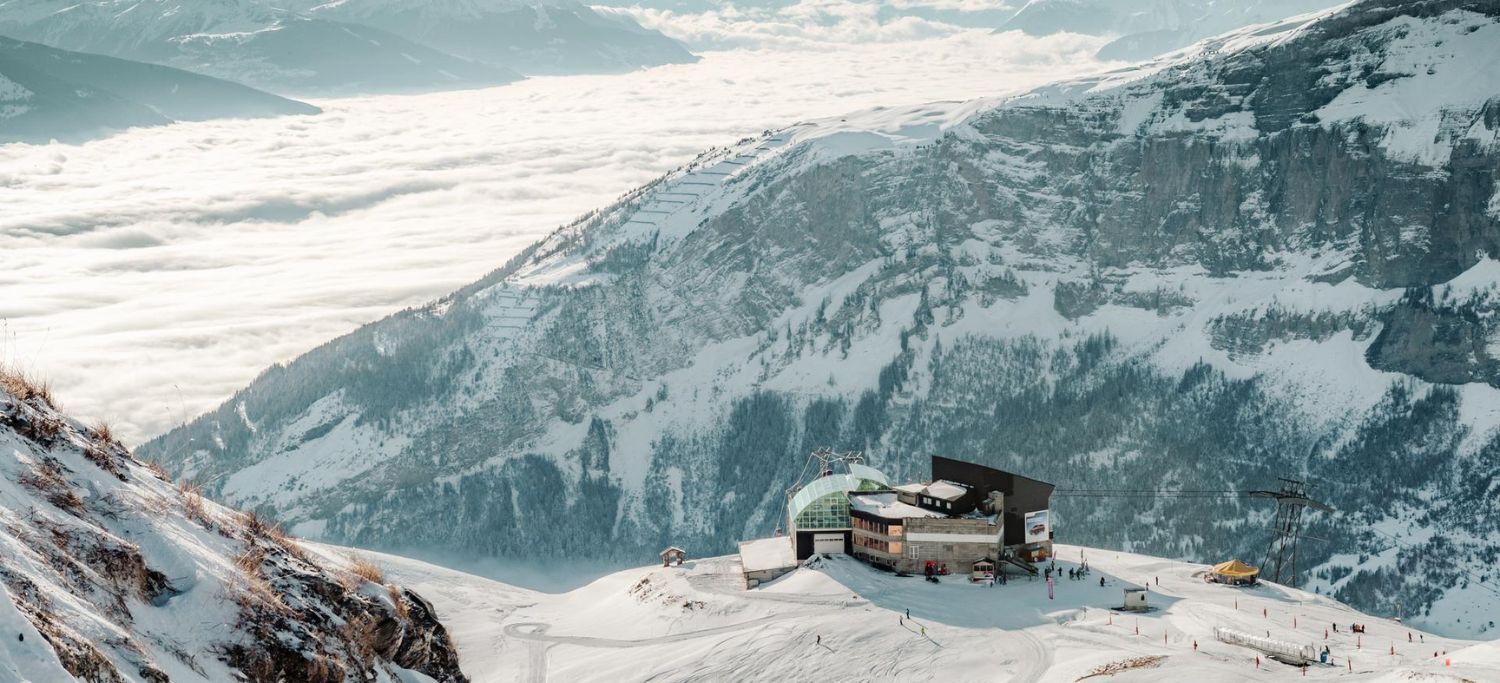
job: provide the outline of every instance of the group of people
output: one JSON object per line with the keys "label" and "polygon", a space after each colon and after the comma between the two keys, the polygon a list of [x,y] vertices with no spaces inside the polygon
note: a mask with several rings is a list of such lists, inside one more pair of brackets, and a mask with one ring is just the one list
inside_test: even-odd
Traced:
{"label": "group of people", "polygon": [[[1086,561],[1077,568],[1068,568],[1067,575],[1070,580],[1082,580],[1087,576],[1090,570]],[[1060,580],[1063,571],[1057,569],[1055,561],[1044,569],[1044,578],[1051,578],[1055,573]]]}

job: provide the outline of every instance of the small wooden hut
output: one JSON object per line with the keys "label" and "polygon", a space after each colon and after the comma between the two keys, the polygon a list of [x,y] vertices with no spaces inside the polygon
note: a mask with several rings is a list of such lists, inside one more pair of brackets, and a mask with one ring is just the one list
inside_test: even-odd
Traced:
{"label": "small wooden hut", "polygon": [[680,566],[686,559],[686,554],[684,550],[675,546],[670,546],[659,553],[664,567],[672,566],[674,562]]}

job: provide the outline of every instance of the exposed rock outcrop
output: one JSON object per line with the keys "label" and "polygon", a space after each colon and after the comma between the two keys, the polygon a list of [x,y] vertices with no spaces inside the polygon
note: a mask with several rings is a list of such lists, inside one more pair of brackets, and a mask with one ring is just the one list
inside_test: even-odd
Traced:
{"label": "exposed rock outcrop", "polygon": [[427,602],[411,591],[370,580],[333,560],[319,563],[290,538],[259,517],[236,512],[202,499],[194,487],[177,487],[114,441],[107,427],[87,428],[59,414],[44,389],[20,376],[0,371],[0,597],[0,679],[58,680],[57,671],[88,682],[223,680],[337,682],[349,680],[391,680],[401,670],[421,672],[435,681],[467,682],[446,632]]}

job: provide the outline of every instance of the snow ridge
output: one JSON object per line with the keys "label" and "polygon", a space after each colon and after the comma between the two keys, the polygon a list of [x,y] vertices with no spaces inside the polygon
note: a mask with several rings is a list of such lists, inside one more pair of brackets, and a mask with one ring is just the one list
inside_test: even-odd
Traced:
{"label": "snow ridge", "polygon": [[84,427],[57,412],[45,390],[17,375],[0,372],[0,630],[0,680],[192,681],[259,680],[336,681],[351,673],[379,681],[466,681],[444,630],[420,595],[355,570],[348,557],[316,559],[262,518],[233,511],[203,499],[194,487],[173,485],[159,469],[138,460],[112,439],[106,426]]}

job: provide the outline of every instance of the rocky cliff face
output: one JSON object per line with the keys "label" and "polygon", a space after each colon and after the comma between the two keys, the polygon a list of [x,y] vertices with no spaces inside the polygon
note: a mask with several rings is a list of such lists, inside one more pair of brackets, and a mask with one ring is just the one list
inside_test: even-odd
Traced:
{"label": "rocky cliff face", "polygon": [[[1339,513],[1314,518],[1303,546],[1306,585],[1361,605],[1460,632],[1487,632],[1500,517],[1492,510],[1500,394],[1491,383],[1490,308],[1500,238],[1495,103],[1500,7],[1488,2],[1370,0],[1339,11],[1206,41],[1186,55],[1000,102],[877,111],[789,128],[707,153],[691,165],[556,233],[489,277],[440,302],[375,323],[265,374],[226,405],[145,447],[227,499],[273,513],[307,533],[349,543],[506,555],[543,548],[636,557],[667,540],[709,553],[773,531],[809,448],[860,448],[894,477],[922,476],[929,452],[978,461],[1079,489],[1243,489],[1273,486],[1278,475],[1306,479]],[[1081,543],[1204,560],[1263,554],[1271,510],[1244,498],[1056,498],[1059,535]]]}
{"label": "rocky cliff face", "polygon": [[408,680],[416,672],[436,681],[466,681],[444,627],[421,596],[397,586],[381,584],[377,569],[309,552],[261,518],[233,511],[202,499],[196,489],[172,485],[161,471],[135,459],[109,435],[107,427],[84,427],[56,412],[44,390],[17,375],[0,372],[0,637],[0,679],[46,681],[283,681]]}

